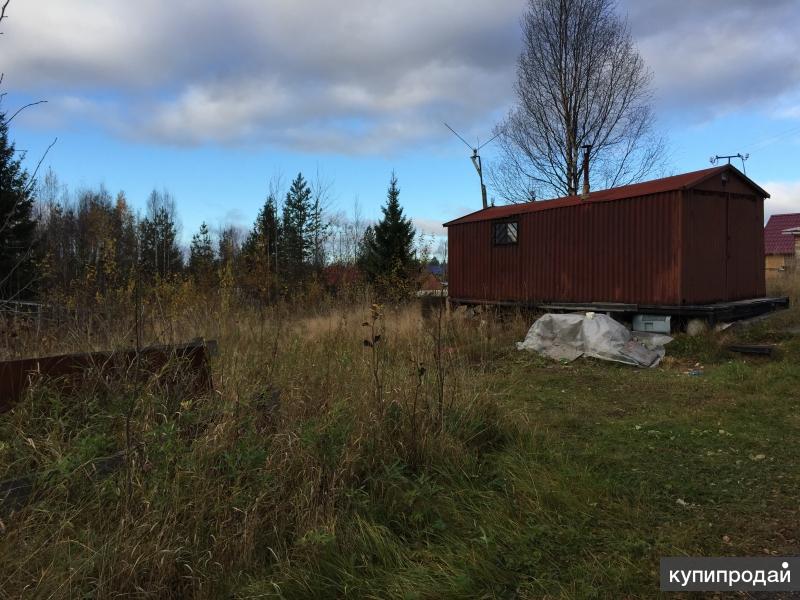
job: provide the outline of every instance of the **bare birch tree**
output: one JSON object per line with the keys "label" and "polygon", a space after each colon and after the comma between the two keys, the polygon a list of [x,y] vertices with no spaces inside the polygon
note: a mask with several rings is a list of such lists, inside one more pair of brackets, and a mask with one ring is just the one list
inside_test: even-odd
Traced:
{"label": "bare birch tree", "polygon": [[617,14],[615,0],[529,0],[529,6],[522,20],[523,50],[518,62],[516,88],[517,104],[498,127],[500,152],[498,160],[491,170],[490,179],[498,194],[513,202],[529,201],[533,197],[575,195],[579,192],[584,146],[590,144],[590,173],[593,187],[609,188],[641,180],[660,167],[664,145],[655,131],[650,84],[651,74],[633,44],[627,22]]}

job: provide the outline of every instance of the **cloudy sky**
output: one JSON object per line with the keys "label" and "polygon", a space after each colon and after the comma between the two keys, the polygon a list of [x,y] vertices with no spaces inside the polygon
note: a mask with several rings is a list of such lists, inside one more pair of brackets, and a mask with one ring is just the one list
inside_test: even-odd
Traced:
{"label": "cloudy sky", "polygon": [[[48,103],[26,111],[14,121],[13,137],[32,159],[58,138],[46,161],[72,189],[101,183],[114,192],[122,188],[139,208],[150,189],[166,187],[176,196],[187,238],[203,219],[214,225],[236,223],[249,227],[275,174],[288,180],[299,171],[333,182],[333,209],[350,211],[357,197],[365,217],[377,217],[391,170],[398,172],[405,209],[425,229],[437,232],[439,223],[480,206],[477,178],[465,147],[442,126],[445,120],[471,139],[484,139],[512,103],[515,62],[520,49],[520,18],[527,0],[458,1],[452,0],[338,0],[170,0],[12,0],[0,39],[0,71],[5,72],[3,110],[10,111],[32,100],[47,99]],[[705,168],[712,154],[750,153],[746,171],[772,194],[767,212],[800,211],[800,5],[794,0],[624,0],[618,9],[628,16],[635,41],[653,73],[659,123],[670,142],[670,173]]]}

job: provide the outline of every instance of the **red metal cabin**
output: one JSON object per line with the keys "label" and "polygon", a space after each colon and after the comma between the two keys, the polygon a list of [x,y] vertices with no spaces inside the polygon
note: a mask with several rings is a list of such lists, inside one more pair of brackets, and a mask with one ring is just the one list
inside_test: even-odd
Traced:
{"label": "red metal cabin", "polygon": [[486,208],[446,223],[448,230],[449,274],[449,298],[458,303],[619,303],[659,306],[697,305],[760,298],[765,295],[763,202],[770,195],[734,167],[728,165],[592,193],[585,199],[574,197]]}

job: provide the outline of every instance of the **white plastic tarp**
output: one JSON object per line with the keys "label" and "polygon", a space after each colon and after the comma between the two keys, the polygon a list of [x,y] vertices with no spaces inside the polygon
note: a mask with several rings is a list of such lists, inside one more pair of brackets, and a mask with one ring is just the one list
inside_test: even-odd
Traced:
{"label": "white plastic tarp", "polygon": [[547,314],[538,319],[529,330],[524,341],[517,344],[518,350],[530,350],[557,360],[573,361],[581,356],[587,356],[605,360],[614,361],[634,366],[649,367],[657,366],[665,354],[664,345],[673,340],[670,336],[660,334],[631,332],[623,325],[607,315],[594,313],[584,314]]}

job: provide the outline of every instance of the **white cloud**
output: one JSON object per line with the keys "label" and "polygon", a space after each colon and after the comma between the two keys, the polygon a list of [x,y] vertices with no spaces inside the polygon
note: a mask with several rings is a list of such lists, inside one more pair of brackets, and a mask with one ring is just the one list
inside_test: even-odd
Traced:
{"label": "white cloud", "polygon": [[428,236],[446,237],[448,231],[442,225],[442,221],[432,219],[420,218],[412,218],[413,223],[417,230]]}
{"label": "white cloud", "polygon": [[236,86],[219,83],[204,86],[191,84],[176,100],[155,104],[149,116],[143,116],[135,129],[140,136],[176,143],[189,144],[211,141],[228,142],[253,138],[256,134],[257,125],[265,120],[278,117],[291,106],[292,99],[288,91],[274,81],[245,80]]}
{"label": "white cloud", "polygon": [[651,0],[647,2],[624,0],[624,8],[630,11],[631,28],[640,50],[654,74],[654,83],[661,108],[680,114],[681,118],[707,119],[741,108],[770,104],[800,90],[800,42],[796,33],[800,28],[800,11],[795,0],[772,0],[768,2],[757,2],[718,0]]}
{"label": "white cloud", "polygon": [[765,221],[771,214],[796,213],[800,213],[800,180],[794,181],[768,181],[764,183],[762,187],[769,193],[771,197],[765,201]]}
{"label": "white cloud", "polygon": [[[277,77],[264,80],[249,77],[191,85],[176,98],[159,102],[143,114],[140,122],[134,121],[131,130],[138,136],[178,144],[265,142],[314,151],[333,151],[345,154],[386,153],[393,149],[443,135],[442,120],[455,118],[464,123],[483,121],[488,128],[492,122],[486,115],[497,100],[484,90],[495,90],[505,85],[506,74],[485,73],[475,67],[463,65],[426,64],[403,73],[397,81],[385,86],[366,81],[338,82],[315,82]],[[466,96],[451,95],[451,90],[466,88],[477,92]]]}
{"label": "white cloud", "polygon": [[511,92],[519,31],[518,22],[525,0],[500,0],[490,3],[465,3],[455,0],[364,1],[229,0],[223,3],[207,0],[141,1],[117,0],[42,0],[12,3],[0,63],[15,90],[90,99],[112,97],[117,106],[101,117],[104,106],[98,106],[97,120],[117,123],[112,129],[137,138],[178,145],[210,143],[272,143],[300,148],[352,153],[386,151],[441,134],[441,121],[446,118],[462,123],[462,127],[491,128],[494,113],[507,102]]}
{"label": "white cloud", "polygon": [[[445,136],[440,123],[446,119],[469,134],[488,131],[512,100],[515,65],[520,46],[520,19],[527,0],[468,2],[457,0],[337,0],[226,0],[137,0],[13,0],[4,27],[0,71],[5,71],[7,89],[50,98],[67,97],[85,102],[86,110],[52,103],[49,112],[94,120],[117,134],[168,144],[276,144],[305,150],[363,153],[385,152]],[[654,83],[663,115],[699,120],[753,105],[784,117],[797,115],[796,100],[800,92],[800,15],[796,0],[747,1],[713,0],[621,0],[620,9],[628,12],[634,38],[655,76]]]}
{"label": "white cloud", "polygon": [[[791,120],[800,119],[800,85],[795,93],[787,94],[782,97],[776,102],[771,116],[778,119],[787,119]],[[800,131],[800,122],[798,122],[798,131]]]}
{"label": "white cloud", "polygon": [[20,115],[19,120],[27,125],[43,129],[62,128],[79,125],[88,120],[95,121],[110,129],[118,129],[122,121],[119,112],[119,107],[114,103],[107,101],[101,101],[77,95],[66,94],[48,98],[45,105],[39,105],[36,109],[23,111]]}

